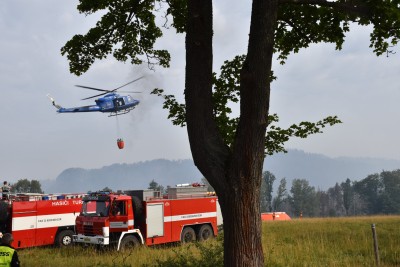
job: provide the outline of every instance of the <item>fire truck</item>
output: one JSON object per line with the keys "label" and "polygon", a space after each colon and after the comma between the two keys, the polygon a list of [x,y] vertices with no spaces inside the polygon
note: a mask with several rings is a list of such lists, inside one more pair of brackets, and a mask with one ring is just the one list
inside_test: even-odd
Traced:
{"label": "fire truck", "polygon": [[47,245],[55,245],[61,247],[70,245],[72,242],[72,235],[74,234],[75,218],[78,216],[82,206],[82,197],[86,194],[70,194],[54,195],[32,194],[10,194],[0,200],[0,234],[12,233],[14,239],[13,246],[17,248],[23,248]]}
{"label": "fire truck", "polygon": [[215,237],[218,233],[218,225],[223,224],[217,197],[208,194],[205,187],[197,186],[186,186],[168,189],[168,194],[161,196],[160,192],[149,190],[131,190],[119,193],[99,192],[92,193],[84,197],[81,214],[76,218],[76,233],[73,237],[73,242],[103,246],[113,245],[118,250],[123,250],[141,245],[149,246],[174,242],[180,242],[184,243],[197,240],[201,241]]}

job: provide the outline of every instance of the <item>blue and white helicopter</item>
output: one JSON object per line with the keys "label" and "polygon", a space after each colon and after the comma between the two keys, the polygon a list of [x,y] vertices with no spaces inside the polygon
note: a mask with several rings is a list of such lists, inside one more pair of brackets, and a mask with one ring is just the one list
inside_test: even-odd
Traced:
{"label": "blue and white helicopter", "polygon": [[[117,90],[125,86],[137,81],[144,77],[142,76],[128,83],[114,89],[108,90],[102,89],[79,85],[75,85],[78,87],[93,90],[99,91],[103,92],[103,93],[82,99],[85,100],[97,97],[104,95],[104,97],[101,97],[95,100],[96,104],[97,105],[81,106],[82,107],[65,108],[56,103],[54,99],[48,94],[47,96],[52,101],[53,106],[57,108],[57,112],[62,113],[92,112],[97,112],[110,113],[109,117],[128,113],[136,107],[141,101],[134,99],[129,95],[120,95],[116,93]],[[120,91],[126,93],[140,93],[142,92]]]}

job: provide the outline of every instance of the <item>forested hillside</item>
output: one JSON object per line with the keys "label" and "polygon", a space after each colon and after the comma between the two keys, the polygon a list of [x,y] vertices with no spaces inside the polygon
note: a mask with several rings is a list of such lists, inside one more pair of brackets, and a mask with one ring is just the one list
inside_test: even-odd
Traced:
{"label": "forested hillside", "polygon": [[[289,187],[284,177],[278,182],[274,174],[268,172],[264,172],[261,194],[261,210],[269,212],[278,211],[283,211],[295,217],[319,217],[373,215],[382,214],[400,214],[400,169],[391,171],[383,171],[379,173],[371,174],[360,180],[353,180],[347,179],[334,185],[326,190],[318,189],[305,179],[294,179]],[[274,195],[273,185],[276,182],[280,183]]]}
{"label": "forested hillside", "polygon": [[[140,189],[147,188],[152,180],[165,187],[181,183],[199,182],[203,176],[201,174],[194,165],[192,160],[180,160],[176,161],[161,159],[148,161],[127,164],[114,164],[97,169],[69,168],[65,170],[54,180],[41,180],[43,190],[47,193],[66,192],[85,192],[89,190],[97,190],[108,187],[114,190],[121,189]],[[384,170],[394,170],[400,168],[400,161],[392,160],[365,158],[332,158],[318,154],[307,153],[297,150],[290,150],[285,154],[277,154],[266,158],[264,165],[264,170],[273,173],[276,177],[279,180],[285,177],[289,187],[294,179],[305,179],[313,186],[318,189],[325,190],[335,185],[344,181],[348,178],[353,181],[362,179],[371,174],[378,173]]]}

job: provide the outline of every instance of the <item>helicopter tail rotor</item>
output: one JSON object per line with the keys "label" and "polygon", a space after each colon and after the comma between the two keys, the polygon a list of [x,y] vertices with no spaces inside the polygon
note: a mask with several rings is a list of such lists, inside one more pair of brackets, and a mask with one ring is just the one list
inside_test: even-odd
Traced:
{"label": "helicopter tail rotor", "polygon": [[58,110],[62,108],[62,106],[61,106],[56,103],[54,98],[49,95],[51,94],[47,94],[47,96],[50,100],[52,102],[53,106],[57,108]]}

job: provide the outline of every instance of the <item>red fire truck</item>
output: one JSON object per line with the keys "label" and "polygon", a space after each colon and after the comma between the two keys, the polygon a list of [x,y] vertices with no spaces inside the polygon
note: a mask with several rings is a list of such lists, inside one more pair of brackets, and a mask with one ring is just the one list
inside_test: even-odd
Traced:
{"label": "red fire truck", "polygon": [[222,223],[217,197],[208,195],[205,188],[189,186],[178,188],[170,188],[167,195],[161,196],[159,192],[151,190],[134,190],[117,193],[99,192],[90,194],[83,198],[83,204],[81,213],[76,219],[76,233],[73,237],[74,242],[104,246],[109,245],[115,245],[118,251],[141,244],[150,245],[162,244],[172,242],[188,242],[196,240],[202,241],[216,236],[218,232],[217,226]]}
{"label": "red fire truck", "polygon": [[22,194],[10,195],[0,201],[0,233],[12,233],[14,238],[13,246],[17,248],[23,248],[47,245],[67,246],[72,243],[72,236],[74,233],[75,219],[78,215],[82,206],[82,198],[84,194],[45,195],[35,194]]}

